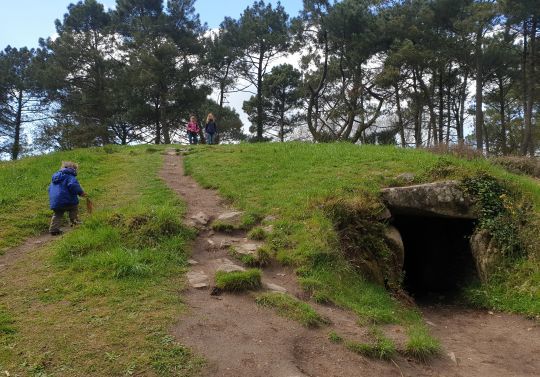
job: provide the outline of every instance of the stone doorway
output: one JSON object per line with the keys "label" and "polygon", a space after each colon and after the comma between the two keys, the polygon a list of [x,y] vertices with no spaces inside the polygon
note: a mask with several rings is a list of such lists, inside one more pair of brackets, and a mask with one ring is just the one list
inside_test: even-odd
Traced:
{"label": "stone doorway", "polygon": [[470,247],[470,238],[473,233],[475,225],[474,220],[466,219],[404,215],[394,215],[393,224],[400,232],[404,246],[404,264],[403,268],[404,276],[403,286],[412,297],[419,301],[443,301],[455,299],[463,287],[469,284],[477,278],[476,266]]}

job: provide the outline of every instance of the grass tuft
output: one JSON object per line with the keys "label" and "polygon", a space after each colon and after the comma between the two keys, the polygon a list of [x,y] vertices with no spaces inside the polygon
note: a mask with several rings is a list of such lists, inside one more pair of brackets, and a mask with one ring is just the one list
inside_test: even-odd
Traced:
{"label": "grass tuft", "polygon": [[260,226],[253,228],[248,234],[248,238],[252,239],[253,240],[261,240],[261,241],[266,239],[268,235],[267,232],[261,227]]}
{"label": "grass tuft", "polygon": [[4,308],[0,305],[0,334],[6,335],[9,334],[13,334],[17,331],[16,330],[14,326],[13,327],[14,321]]}
{"label": "grass tuft", "polygon": [[217,287],[225,291],[230,291],[239,292],[249,290],[256,290],[261,288],[261,271],[258,269],[250,269],[245,271],[238,271],[228,272],[220,271],[216,272],[215,279],[216,287]]}
{"label": "grass tuft", "polygon": [[214,221],[211,226],[212,230],[216,232],[220,232],[227,233],[233,232],[237,228],[235,226],[229,223],[225,223],[220,221]]}
{"label": "grass tuft", "polygon": [[393,341],[385,336],[380,329],[372,328],[370,332],[374,340],[372,343],[364,343],[353,341],[346,341],[345,345],[350,351],[372,358],[387,360],[391,359],[396,353],[396,347]]}
{"label": "grass tuft", "polygon": [[279,315],[296,321],[307,327],[319,327],[328,324],[328,320],[317,313],[310,305],[287,294],[283,293],[269,292],[258,296],[256,299],[258,305],[275,309]]}
{"label": "grass tuft", "polygon": [[408,334],[409,338],[405,346],[405,353],[410,356],[418,360],[425,362],[440,354],[441,349],[440,342],[429,334],[428,330],[423,326],[413,326],[408,329]]}
{"label": "grass tuft", "polygon": [[229,250],[230,255],[239,260],[244,264],[251,267],[263,267],[267,266],[271,263],[272,259],[272,255],[271,251],[267,248],[263,246],[259,247],[255,253],[256,254],[242,254],[237,252],[235,247],[231,246]]}
{"label": "grass tuft", "polygon": [[332,343],[339,344],[343,343],[344,340],[343,337],[338,334],[334,331],[331,331],[328,336],[329,339]]}

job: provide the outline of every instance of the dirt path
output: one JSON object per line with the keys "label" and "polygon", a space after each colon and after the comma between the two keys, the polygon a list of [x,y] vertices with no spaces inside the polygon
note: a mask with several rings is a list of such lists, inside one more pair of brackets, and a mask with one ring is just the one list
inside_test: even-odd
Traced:
{"label": "dirt path", "polygon": [[[204,372],[206,376],[254,377],[333,376],[436,376],[483,377],[536,376],[540,366],[540,331],[537,324],[517,316],[495,314],[452,308],[425,308],[425,314],[434,334],[443,342],[444,355],[427,365],[400,357],[391,362],[376,361],[359,356],[328,340],[328,333],[334,329],[349,339],[364,340],[366,330],[358,326],[354,315],[334,307],[315,306],[320,313],[330,318],[332,325],[319,329],[307,329],[296,323],[276,316],[273,311],[257,307],[251,294],[224,294],[220,296],[210,296],[210,286],[198,289],[191,287],[184,292],[185,301],[189,308],[188,313],[180,318],[172,332],[181,343],[190,347],[207,359],[208,364]],[[182,158],[170,152],[166,157],[161,175],[165,182],[187,202],[186,221],[203,214],[210,220],[230,210],[214,191],[203,189],[190,176],[184,176]],[[228,259],[227,263],[235,262],[220,245],[248,243],[243,233],[227,234],[216,233],[203,226],[192,246],[193,265],[188,275],[207,277],[206,282],[211,286],[215,271]],[[272,266],[264,271],[263,282],[280,285],[293,295],[299,293],[292,271],[278,266]]]}
{"label": "dirt path", "polygon": [[28,239],[22,244],[16,247],[7,250],[4,254],[0,255],[0,274],[11,266],[16,262],[22,257],[27,254],[36,250],[40,247],[52,241],[54,237],[48,234],[45,234],[33,237]]}

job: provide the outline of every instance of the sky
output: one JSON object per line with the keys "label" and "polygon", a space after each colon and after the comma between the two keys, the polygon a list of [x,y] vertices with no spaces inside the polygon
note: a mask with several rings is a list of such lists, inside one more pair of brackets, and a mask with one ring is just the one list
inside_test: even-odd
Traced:
{"label": "sky", "polygon": [[[40,37],[46,38],[55,34],[54,21],[63,17],[67,10],[67,5],[78,1],[60,0],[0,0],[0,48],[3,49],[8,45],[19,48],[25,46],[30,48],[38,46],[38,41]],[[237,19],[244,9],[252,4],[254,0],[196,0],[195,7],[200,16],[202,23],[206,22],[210,28],[217,28],[226,15]],[[302,7],[302,0],[281,0],[282,4],[291,17],[296,16]],[[114,8],[117,0],[98,0],[107,8]],[[275,0],[265,1],[276,4]]]}

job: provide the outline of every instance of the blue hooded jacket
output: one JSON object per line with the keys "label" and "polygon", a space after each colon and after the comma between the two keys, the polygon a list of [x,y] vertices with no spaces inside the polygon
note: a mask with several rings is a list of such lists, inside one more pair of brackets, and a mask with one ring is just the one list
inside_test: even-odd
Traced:
{"label": "blue hooded jacket", "polygon": [[71,168],[65,168],[53,174],[51,183],[48,190],[49,194],[50,206],[51,209],[59,209],[68,206],[77,205],[79,202],[78,196],[83,194],[83,190],[76,177],[77,171]]}
{"label": "blue hooded jacket", "polygon": [[206,124],[205,128],[205,132],[213,135],[217,130],[217,126],[215,122],[214,121],[210,121],[210,122]]}

